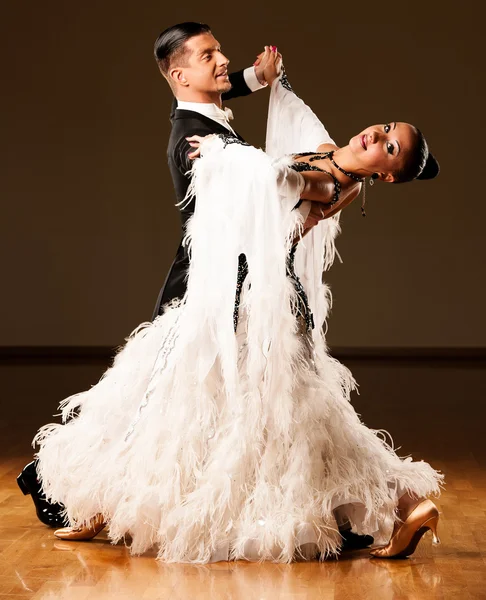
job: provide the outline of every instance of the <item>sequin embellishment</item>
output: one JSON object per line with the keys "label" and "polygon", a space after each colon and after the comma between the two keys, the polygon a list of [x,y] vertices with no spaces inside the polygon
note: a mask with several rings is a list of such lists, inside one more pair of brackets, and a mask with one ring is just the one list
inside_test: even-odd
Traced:
{"label": "sequin embellishment", "polygon": [[[308,302],[308,298],[303,286],[294,269],[295,252],[297,248],[297,244],[295,244],[288,255],[286,269],[287,275],[292,282],[297,295],[297,306],[293,308],[295,314],[303,317],[308,331],[315,328],[313,316]],[[237,282],[234,311],[233,316],[234,331],[236,332],[239,318],[239,311],[242,288],[245,280],[248,274],[248,266],[245,255],[241,254],[239,258]]]}
{"label": "sequin embellishment", "polygon": [[238,267],[237,282],[235,298],[235,303],[233,315],[234,330],[236,334],[239,316],[239,310],[241,295],[243,284],[245,280],[248,273],[248,265],[244,254],[240,254],[238,258]]}
{"label": "sequin embellishment", "polygon": [[283,87],[287,90],[291,92],[293,92],[293,90],[289,82],[286,74],[285,69],[282,64],[281,71],[280,82],[282,86]]}
{"label": "sequin embellishment", "polygon": [[178,323],[181,313],[179,312],[172,326],[169,330],[163,342],[155,360],[154,364],[147,388],[142,401],[139,406],[136,414],[126,433],[124,441],[127,442],[134,431],[136,426],[140,420],[144,409],[148,404],[153,394],[155,387],[154,389],[155,376],[160,374],[165,369],[167,365],[169,355],[173,351],[178,334]]}
{"label": "sequin embellishment", "polygon": [[251,145],[244,141],[229,133],[227,134],[218,134],[218,136],[222,139],[224,146],[225,149],[227,145],[234,144],[239,144],[245,146],[249,146]]}

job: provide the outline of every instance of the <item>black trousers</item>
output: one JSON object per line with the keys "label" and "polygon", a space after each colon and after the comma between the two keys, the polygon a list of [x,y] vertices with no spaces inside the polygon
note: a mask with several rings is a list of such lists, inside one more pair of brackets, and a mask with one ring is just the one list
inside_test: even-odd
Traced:
{"label": "black trousers", "polygon": [[187,285],[187,280],[189,264],[189,258],[184,247],[181,244],[163,285],[159,293],[155,307],[151,319],[152,321],[163,312],[163,306],[174,299],[183,297],[185,293]]}

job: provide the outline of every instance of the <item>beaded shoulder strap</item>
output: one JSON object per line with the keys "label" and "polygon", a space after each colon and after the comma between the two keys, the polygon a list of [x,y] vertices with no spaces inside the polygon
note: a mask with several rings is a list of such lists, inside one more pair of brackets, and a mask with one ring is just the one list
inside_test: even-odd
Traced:
{"label": "beaded shoulder strap", "polygon": [[[316,171],[325,173],[329,175],[332,179],[334,183],[334,192],[333,197],[330,202],[326,203],[326,206],[331,206],[335,204],[339,199],[341,191],[341,185],[338,179],[330,172],[314,165],[312,165],[307,162],[300,162],[298,161],[294,163],[293,167],[296,171],[300,172],[307,171]],[[303,156],[301,153],[295,156]]]}
{"label": "beaded shoulder strap", "polygon": [[309,162],[320,160],[329,159],[336,169],[337,168],[341,172],[350,178],[357,182],[362,183],[364,179],[340,167],[334,160],[333,156],[335,151],[331,150],[326,152],[309,152],[301,153],[295,156],[301,157],[310,156]]}

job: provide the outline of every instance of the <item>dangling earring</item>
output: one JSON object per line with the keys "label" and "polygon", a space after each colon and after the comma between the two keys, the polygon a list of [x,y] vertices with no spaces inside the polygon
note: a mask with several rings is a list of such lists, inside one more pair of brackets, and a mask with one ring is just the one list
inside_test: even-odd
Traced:
{"label": "dangling earring", "polygon": [[[363,217],[366,217],[365,207],[366,197],[366,181],[365,181],[362,188],[363,192],[362,202],[361,207],[361,213]],[[371,186],[374,185],[374,180],[378,178],[379,177],[377,173],[373,173],[370,178],[369,183]]]}
{"label": "dangling earring", "polygon": [[366,189],[366,180],[363,184],[363,189],[362,187],[363,193],[361,207],[361,213],[363,217],[366,217],[366,214],[364,206],[365,206]]}

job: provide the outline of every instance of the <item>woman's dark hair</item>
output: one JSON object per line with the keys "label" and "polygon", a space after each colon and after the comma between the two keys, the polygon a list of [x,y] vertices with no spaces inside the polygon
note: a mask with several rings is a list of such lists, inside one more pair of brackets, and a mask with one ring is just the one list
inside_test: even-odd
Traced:
{"label": "woman's dark hair", "polygon": [[171,64],[176,60],[180,60],[186,52],[185,42],[195,36],[210,32],[210,27],[205,24],[193,22],[185,22],[170,27],[163,31],[157,38],[154,45],[154,55],[163,74],[167,75]]}
{"label": "woman's dark hair", "polygon": [[439,163],[429,151],[427,143],[424,136],[420,130],[416,128],[416,140],[414,146],[411,151],[409,159],[401,170],[394,172],[395,179],[393,183],[402,183],[411,181],[415,179],[431,179],[437,176],[440,170]]}

